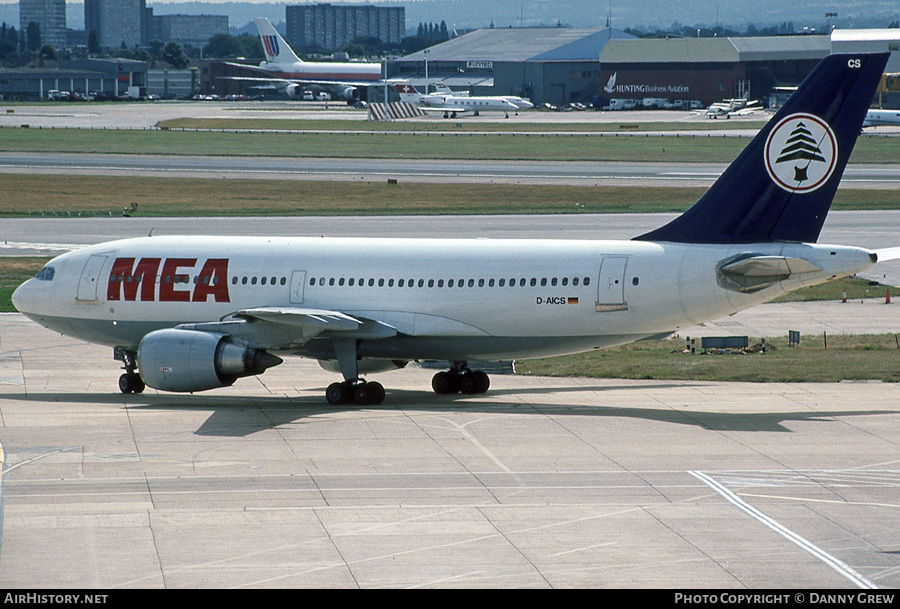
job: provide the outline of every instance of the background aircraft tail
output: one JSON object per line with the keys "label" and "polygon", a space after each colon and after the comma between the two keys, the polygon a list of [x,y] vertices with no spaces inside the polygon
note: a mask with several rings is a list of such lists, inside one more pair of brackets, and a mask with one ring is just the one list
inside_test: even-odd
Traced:
{"label": "background aircraft tail", "polygon": [[697,203],[669,224],[636,238],[640,240],[694,243],[735,243],[773,241],[816,242],[887,61],[888,53],[836,55],[827,56],[803,82],[792,96]]}
{"label": "background aircraft tail", "polygon": [[300,63],[301,61],[282,37],[266,18],[256,18],[255,21],[266,57],[267,62],[281,64]]}

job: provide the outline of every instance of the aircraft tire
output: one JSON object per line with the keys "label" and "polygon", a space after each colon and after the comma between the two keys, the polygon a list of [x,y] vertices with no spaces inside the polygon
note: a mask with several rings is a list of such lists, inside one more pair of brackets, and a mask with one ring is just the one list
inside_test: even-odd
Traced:
{"label": "aircraft tire", "polygon": [[434,392],[441,395],[455,393],[458,389],[458,385],[455,381],[454,376],[451,372],[439,372],[432,377],[432,388]]}
{"label": "aircraft tire", "polygon": [[334,405],[338,405],[346,403],[348,400],[349,395],[348,386],[344,383],[332,383],[326,390],[326,399],[329,404]]}
{"label": "aircraft tire", "polygon": [[124,394],[138,394],[143,392],[145,388],[145,384],[139,375],[126,373],[120,376],[118,383],[120,391]]}

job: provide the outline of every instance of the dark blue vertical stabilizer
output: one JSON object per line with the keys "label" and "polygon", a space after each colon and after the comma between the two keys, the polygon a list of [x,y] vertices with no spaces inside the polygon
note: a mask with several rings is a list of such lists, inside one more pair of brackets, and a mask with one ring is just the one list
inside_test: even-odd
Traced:
{"label": "dark blue vertical stabilizer", "polygon": [[669,224],[636,238],[640,240],[694,243],[739,243],[773,241],[816,242],[887,61],[888,53],[833,55],[825,58],[802,83],[799,88],[697,203]]}

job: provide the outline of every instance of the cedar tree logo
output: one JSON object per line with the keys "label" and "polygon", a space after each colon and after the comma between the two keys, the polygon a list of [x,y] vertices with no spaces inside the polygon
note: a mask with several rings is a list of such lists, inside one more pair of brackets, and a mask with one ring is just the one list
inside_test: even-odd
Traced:
{"label": "cedar tree logo", "polygon": [[780,121],[772,130],[767,139],[764,151],[764,158],[766,169],[771,179],[780,187],[788,192],[805,193],[813,192],[825,184],[831,176],[837,164],[838,152],[836,138],[828,124],[823,120],[813,115],[797,113],[789,116]]}

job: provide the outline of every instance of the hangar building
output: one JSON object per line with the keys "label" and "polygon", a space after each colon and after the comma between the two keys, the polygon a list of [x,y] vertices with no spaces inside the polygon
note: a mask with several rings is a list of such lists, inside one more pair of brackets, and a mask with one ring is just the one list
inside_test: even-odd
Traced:
{"label": "hangar building", "polygon": [[726,98],[738,98],[748,95],[754,99],[763,100],[778,86],[793,87],[800,83],[818,62],[831,53],[831,42],[828,36],[806,35],[802,36],[644,39],[611,41],[599,55],[602,89],[600,93],[606,105],[612,100],[635,99],[640,103],[646,98],[674,101],[695,101],[704,107]]}
{"label": "hangar building", "polygon": [[[521,95],[538,104],[560,105],[577,102],[606,106],[613,100],[634,100],[639,104],[652,100],[660,105],[704,107],[716,101],[747,95],[767,105],[780,89],[795,88],[821,59],[833,52],[894,51],[886,71],[896,76],[887,79],[886,90],[900,82],[900,30],[837,30],[831,35],[807,35],[760,37],[682,38],[636,38],[616,29],[575,29],[571,28],[519,29],[481,29],[392,62],[389,73],[395,78],[404,78],[422,91],[426,82],[443,82],[455,90],[466,90],[475,95]],[[900,91],[885,96],[886,107],[900,103]]]}
{"label": "hangar building", "polygon": [[549,103],[557,106],[574,102],[589,103],[597,93],[600,82],[598,56],[610,41],[635,38],[616,29],[542,28],[491,28],[474,31],[451,40],[401,58],[390,64],[389,73],[392,78],[404,78],[423,92],[426,81],[442,82],[454,90],[465,90],[474,95],[517,95],[529,98],[536,104]]}
{"label": "hangar building", "polygon": [[142,96],[146,91],[148,71],[146,62],[123,59],[76,59],[60,61],[60,68],[48,69],[8,69],[0,70],[0,99],[6,100],[39,101],[47,99],[50,90],[67,91],[85,96],[94,92],[112,97],[124,95],[131,90],[138,90]]}

